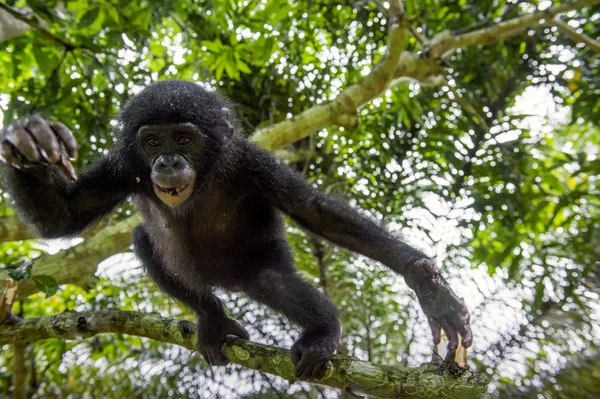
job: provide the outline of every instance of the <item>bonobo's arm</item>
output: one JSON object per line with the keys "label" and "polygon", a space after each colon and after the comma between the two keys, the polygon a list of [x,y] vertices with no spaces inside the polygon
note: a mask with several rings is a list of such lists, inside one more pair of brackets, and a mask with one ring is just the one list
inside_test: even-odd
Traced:
{"label": "bonobo's arm", "polygon": [[[464,348],[471,345],[472,337],[468,310],[462,301],[451,289],[439,272],[433,261],[420,251],[396,238],[371,218],[361,213],[344,202],[337,200],[318,191],[274,157],[264,151],[248,145],[244,166],[249,170],[249,180],[254,192],[274,204],[303,226],[331,242],[378,261],[404,276],[407,283],[416,293],[422,307],[429,320],[434,338],[434,345],[439,344],[440,328],[445,331],[449,339],[447,360],[453,360],[460,335]],[[439,360],[434,354],[433,360]]]}
{"label": "bonobo's arm", "polygon": [[108,156],[102,158],[85,170],[77,180],[75,172],[66,158],[66,153],[72,156],[76,154],[76,143],[72,135],[62,124],[46,121],[39,117],[31,117],[24,121],[11,124],[0,135],[0,153],[6,165],[3,167],[4,185],[14,201],[15,208],[22,219],[41,236],[48,238],[72,236],[80,232],[86,227],[112,210],[131,193],[130,183],[119,171],[116,163]]}

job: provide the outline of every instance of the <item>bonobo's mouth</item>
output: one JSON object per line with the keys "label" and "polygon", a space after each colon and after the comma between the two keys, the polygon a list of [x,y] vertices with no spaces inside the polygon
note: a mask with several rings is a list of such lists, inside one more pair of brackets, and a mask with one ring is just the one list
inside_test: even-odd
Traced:
{"label": "bonobo's mouth", "polygon": [[174,196],[178,196],[182,193],[189,188],[189,184],[179,187],[162,187],[158,184],[154,183],[157,189],[161,192]]}
{"label": "bonobo's mouth", "polygon": [[190,197],[193,190],[194,182],[183,185],[179,186],[172,186],[168,187],[159,185],[155,181],[153,184],[154,191],[157,196],[162,202],[171,207],[176,207],[182,204]]}

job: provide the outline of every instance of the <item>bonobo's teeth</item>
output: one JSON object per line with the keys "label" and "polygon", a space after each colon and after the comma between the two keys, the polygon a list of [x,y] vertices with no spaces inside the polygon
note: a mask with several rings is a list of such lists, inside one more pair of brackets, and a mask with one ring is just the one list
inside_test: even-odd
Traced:
{"label": "bonobo's teeth", "polygon": [[158,187],[161,191],[170,195],[175,196],[179,196],[181,192],[185,191],[189,186],[189,184],[181,187],[173,187],[167,188],[159,186]]}

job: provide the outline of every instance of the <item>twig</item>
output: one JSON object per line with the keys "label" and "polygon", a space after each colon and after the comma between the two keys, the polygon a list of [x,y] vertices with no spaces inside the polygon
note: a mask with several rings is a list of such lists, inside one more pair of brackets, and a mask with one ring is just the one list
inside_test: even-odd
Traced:
{"label": "twig", "polygon": [[2,295],[0,299],[0,325],[8,321],[11,321],[12,315],[12,308],[15,300],[17,296],[17,282],[11,279],[6,279],[6,288]]}
{"label": "twig", "polygon": [[456,88],[448,85],[449,89],[454,95],[456,101],[471,117],[475,122],[483,131],[487,133],[490,129],[487,123],[485,118],[481,115],[469,101],[468,102]]}

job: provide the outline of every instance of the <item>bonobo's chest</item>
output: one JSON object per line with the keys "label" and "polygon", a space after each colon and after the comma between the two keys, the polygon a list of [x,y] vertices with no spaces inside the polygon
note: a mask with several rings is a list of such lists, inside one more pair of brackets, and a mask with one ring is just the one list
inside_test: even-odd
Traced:
{"label": "bonobo's chest", "polygon": [[161,261],[163,267],[172,273],[187,279],[212,285],[227,285],[227,281],[234,281],[247,272],[256,249],[283,235],[278,213],[269,203],[232,191],[220,191],[195,197],[192,206],[184,212],[171,212],[148,198],[140,195],[133,198],[134,205],[142,215],[156,255]]}
{"label": "bonobo's chest", "polygon": [[230,245],[230,241],[235,238],[236,233],[244,219],[244,210],[241,206],[242,198],[233,196],[229,193],[224,193],[219,191],[204,195],[197,195],[190,207],[179,209],[167,209],[163,206],[145,197],[139,197],[134,200],[134,205],[141,213],[151,236],[156,240],[169,240],[168,246],[178,247],[185,252],[194,252],[194,248],[198,246],[204,247],[208,245],[215,246]]}

